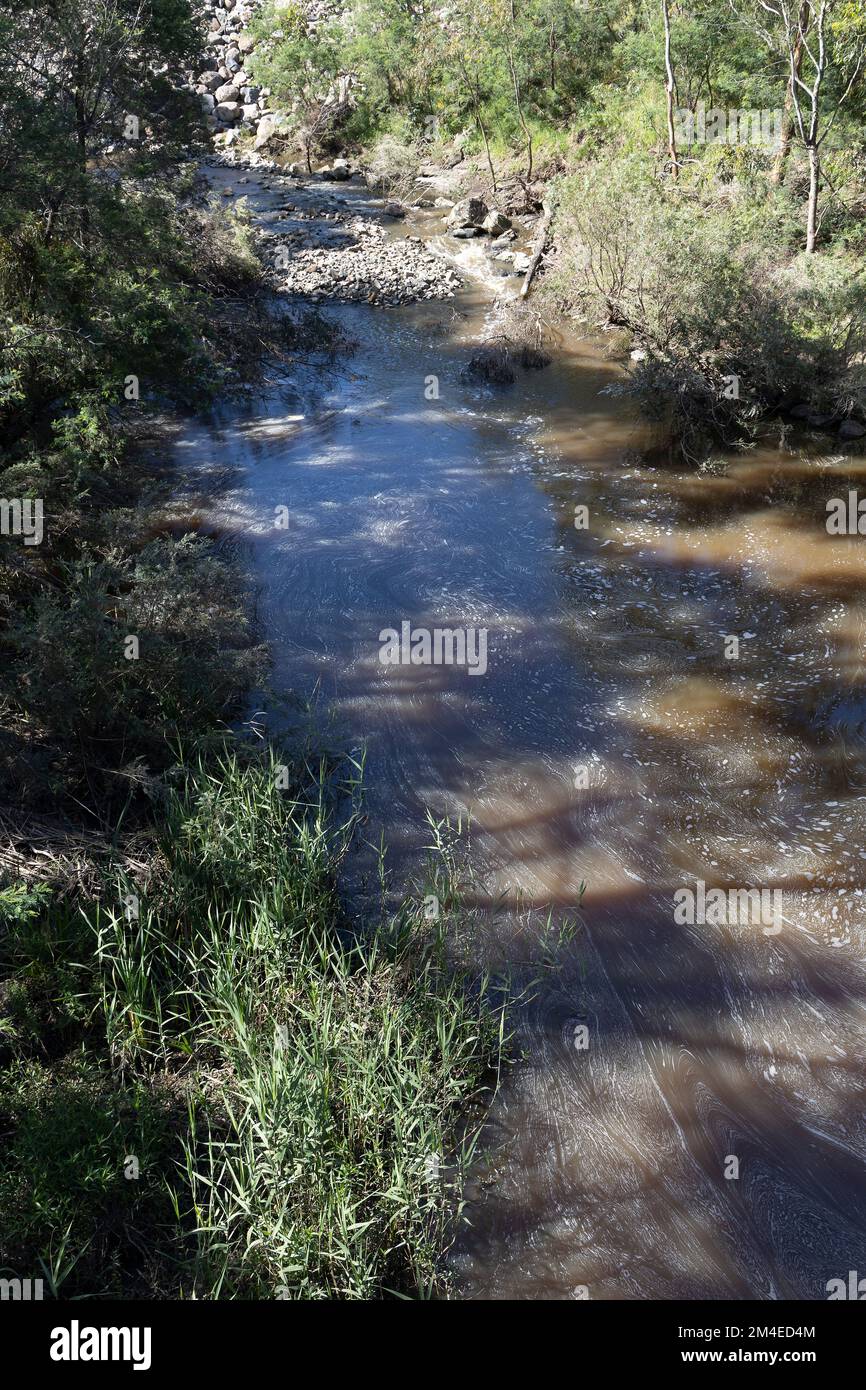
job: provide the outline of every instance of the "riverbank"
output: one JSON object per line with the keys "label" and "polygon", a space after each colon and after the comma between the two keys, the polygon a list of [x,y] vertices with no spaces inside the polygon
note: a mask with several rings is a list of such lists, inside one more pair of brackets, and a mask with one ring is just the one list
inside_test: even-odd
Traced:
{"label": "riverbank", "polygon": [[[453,1238],[466,1154],[496,1072],[503,1037],[499,1001],[451,942],[461,915],[458,878],[445,862],[432,870],[441,911],[430,917],[424,881],[402,905],[349,920],[337,886],[360,819],[361,767],[338,755],[321,756],[319,737],[260,740],[258,729],[241,721],[251,688],[267,689],[267,651],[256,635],[245,541],[209,525],[190,500],[182,459],[188,420],[142,404],[102,478],[69,479],[59,527],[56,476],[43,544],[24,572],[10,553],[19,604],[17,690],[26,689],[27,736],[7,770],[0,911],[0,1119],[6,1156],[0,1187],[0,1236],[5,1276],[42,1279],[51,1298],[370,1298],[443,1296],[449,1285],[442,1254]],[[289,298],[265,265],[263,280],[229,304],[214,302],[210,332],[221,348],[220,409],[237,409],[304,360],[315,373],[348,349],[348,340],[297,294]],[[440,258],[429,258],[442,285],[458,279]],[[333,209],[315,204],[316,225],[334,228]]]}

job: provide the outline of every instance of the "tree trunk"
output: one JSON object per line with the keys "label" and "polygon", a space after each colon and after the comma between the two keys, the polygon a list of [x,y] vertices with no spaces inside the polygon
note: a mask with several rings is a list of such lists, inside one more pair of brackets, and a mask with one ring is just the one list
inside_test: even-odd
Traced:
{"label": "tree trunk", "polygon": [[668,0],[662,0],[662,9],[665,39],[666,103],[668,139],[668,151],[671,164],[671,174],[675,180],[678,176],[678,157],[673,113],[675,86],[671,55],[671,40],[670,21]]}
{"label": "tree trunk", "polygon": [[527,152],[528,164],[526,176],[526,181],[531,183],[533,168],[533,147],[531,134],[523,113],[520,87],[513,58],[512,51],[509,46],[508,55],[508,60],[512,81],[518,117],[527,145]]}
{"label": "tree trunk", "polygon": [[806,253],[813,254],[815,250],[817,235],[817,213],[820,176],[820,161],[819,152],[816,146],[810,145],[808,149],[809,166],[810,174],[807,216]]}
{"label": "tree trunk", "polygon": [[[784,99],[780,142],[770,179],[771,184],[777,186],[783,183],[787,158],[789,153],[793,131],[793,94],[791,82],[789,77]],[[796,77],[800,76],[804,38],[809,25],[810,11],[808,0],[803,0],[799,17],[798,33],[793,54],[793,64]]]}
{"label": "tree trunk", "polygon": [[497,184],[495,170],[491,155],[489,141],[486,129],[480,114],[480,106],[476,103],[475,112],[475,117],[484,142],[486,157],[491,178],[493,195],[497,195]]}

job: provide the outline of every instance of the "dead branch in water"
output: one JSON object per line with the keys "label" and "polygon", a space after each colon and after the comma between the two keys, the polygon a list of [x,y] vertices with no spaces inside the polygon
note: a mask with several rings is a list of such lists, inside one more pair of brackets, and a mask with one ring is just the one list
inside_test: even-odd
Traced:
{"label": "dead branch in water", "polygon": [[528,296],[532,282],[545,250],[553,211],[552,207],[545,203],[543,211],[543,218],[536,239],[534,252],[520,291],[520,296],[524,299]]}

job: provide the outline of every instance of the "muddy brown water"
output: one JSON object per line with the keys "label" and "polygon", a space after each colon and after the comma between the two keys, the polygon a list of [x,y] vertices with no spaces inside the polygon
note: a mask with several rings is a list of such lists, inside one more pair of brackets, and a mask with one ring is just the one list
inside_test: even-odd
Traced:
{"label": "muddy brown water", "polygon": [[[864,1116],[864,885],[866,805],[866,538],[827,535],[826,500],[866,486],[866,458],[815,436],[720,457],[704,472],[648,466],[646,429],[617,390],[623,374],[599,342],[561,334],[551,366],[500,392],[464,383],[460,370],[494,311],[494,289],[476,246],[460,248],[467,290],[454,301],[393,308],[327,306],[358,347],[324,372],[301,363],[268,394],[189,430],[177,456],[215,526],[244,536],[258,593],[258,624],[274,651],[273,687],[317,697],[350,747],[365,744],[369,839],[384,834],[398,878],[429,843],[423,812],[471,812],[476,906],[490,909],[485,948],[495,961],[523,964],[545,937],[544,921],[572,922],[515,1023],[518,1054],[489,1118],[452,1264],[464,1298],[826,1299],[828,1280],[866,1273],[866,1120]],[[487,672],[476,676],[454,666],[383,666],[378,635],[407,621],[417,627],[487,629]],[[772,890],[778,916],[736,924],[676,921],[674,893],[697,885]],[[273,212],[286,193],[220,168],[212,179]],[[328,193],[364,208],[364,190],[337,184]],[[273,526],[277,508],[288,508],[288,530]],[[729,637],[739,637],[739,657],[725,656]]]}

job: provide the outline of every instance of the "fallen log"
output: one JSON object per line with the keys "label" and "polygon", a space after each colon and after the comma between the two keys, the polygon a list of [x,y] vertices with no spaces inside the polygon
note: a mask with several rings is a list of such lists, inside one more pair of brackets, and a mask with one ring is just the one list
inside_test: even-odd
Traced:
{"label": "fallen log", "polygon": [[520,293],[521,298],[527,298],[534,277],[545,250],[553,211],[552,207],[545,204],[543,208],[543,216],[535,244],[535,249],[524,279]]}

